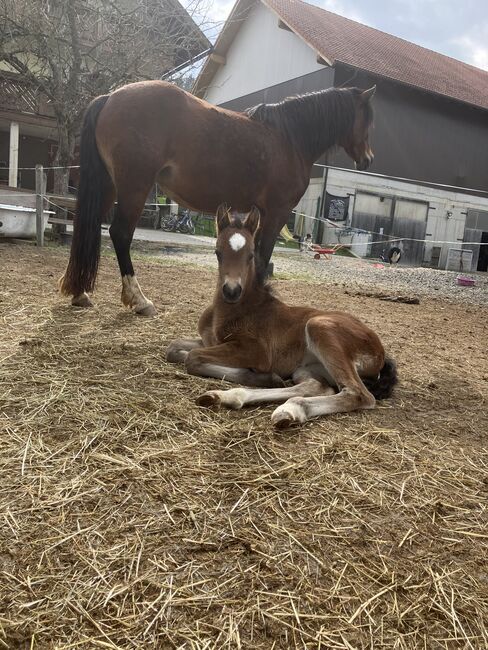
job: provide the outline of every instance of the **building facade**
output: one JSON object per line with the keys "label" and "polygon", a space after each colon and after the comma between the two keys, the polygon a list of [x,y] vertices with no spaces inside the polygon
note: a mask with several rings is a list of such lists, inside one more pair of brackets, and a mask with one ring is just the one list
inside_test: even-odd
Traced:
{"label": "building facade", "polygon": [[[324,217],[326,194],[355,197],[349,202],[345,221],[359,229],[372,230],[375,223],[383,231],[412,237],[453,242],[474,241],[463,234],[469,209],[488,213],[488,73],[400,39],[296,0],[238,0],[195,85],[194,93],[212,103],[234,110],[242,110],[262,102],[273,103],[292,95],[343,86],[378,87],[374,99],[375,119],[370,138],[375,157],[371,171],[384,177],[379,181],[368,175],[347,174],[332,170],[325,176],[323,167],[315,166],[312,173],[312,182],[297,211],[306,212],[312,217]],[[419,243],[408,247],[405,258],[412,263],[445,267],[451,244],[437,246]],[[352,170],[353,163],[342,150],[335,150],[317,162]],[[473,221],[471,236],[481,242],[488,234],[488,224],[482,216]],[[473,248],[473,269],[485,266],[479,246]],[[323,227],[314,231],[320,242],[333,235],[331,229]],[[393,222],[399,228],[400,212],[406,216],[400,233],[392,229]],[[376,254],[378,248],[371,245],[364,250],[369,254]],[[421,197],[414,207],[412,189]],[[398,201],[386,191],[385,186],[398,194]],[[392,177],[408,179],[401,192],[401,182]],[[371,198],[365,199],[365,182]],[[438,223],[432,214],[443,214]],[[450,192],[443,185],[461,189]]]}

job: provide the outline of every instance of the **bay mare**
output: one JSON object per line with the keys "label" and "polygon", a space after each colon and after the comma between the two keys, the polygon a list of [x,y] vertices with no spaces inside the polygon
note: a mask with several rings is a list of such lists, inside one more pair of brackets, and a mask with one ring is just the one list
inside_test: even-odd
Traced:
{"label": "bay mare", "polygon": [[[183,362],[190,374],[221,379],[260,388],[239,387],[226,390],[211,390],[200,396],[196,402],[204,406],[224,406],[237,410],[246,405],[273,402],[283,403],[271,415],[272,424],[281,428],[326,414],[374,408],[376,400],[389,397],[397,380],[395,362],[385,357],[385,351],[377,334],[352,315],[338,311],[324,311],[307,307],[288,306],[272,294],[256,277],[255,240],[259,225],[259,212],[255,207],[243,221],[233,218],[225,206],[221,206],[217,213],[218,237],[216,247],[219,271],[217,286],[213,303],[201,316],[198,327],[200,338],[175,341],[168,347],[167,358],[169,362]],[[292,379],[294,385],[285,387],[284,380]]]}
{"label": "bay mare", "polygon": [[237,211],[246,212],[256,203],[262,215],[262,226],[257,243],[258,271],[262,279],[279,232],[308,186],[312,164],[331,147],[342,146],[360,169],[366,169],[373,159],[368,137],[372,116],[370,101],[376,89],[334,88],[287,99],[277,104],[262,104],[240,113],[213,106],[170,84],[160,81],[149,81],[127,85],[109,95],[99,96],[88,106],[82,129],[80,147],[80,181],[69,265],[61,282],[61,292],[72,297],[72,305],[91,306],[88,294],[94,290],[100,252],[101,232],[100,223],[117,200],[117,204],[110,231],[122,278],[122,302],[139,314],[150,315],[156,313],[153,304],[142,292],[135,275],[130,255],[133,234],[148,195],[155,182],[178,204],[203,212],[214,213],[221,202],[228,200]]}

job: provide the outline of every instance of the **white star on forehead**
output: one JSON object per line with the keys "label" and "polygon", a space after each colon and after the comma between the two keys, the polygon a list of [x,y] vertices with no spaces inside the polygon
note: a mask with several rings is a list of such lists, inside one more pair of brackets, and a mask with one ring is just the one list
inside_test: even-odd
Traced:
{"label": "white star on forehead", "polygon": [[229,239],[229,243],[232,249],[236,252],[243,248],[246,243],[245,237],[242,234],[238,233],[234,233]]}

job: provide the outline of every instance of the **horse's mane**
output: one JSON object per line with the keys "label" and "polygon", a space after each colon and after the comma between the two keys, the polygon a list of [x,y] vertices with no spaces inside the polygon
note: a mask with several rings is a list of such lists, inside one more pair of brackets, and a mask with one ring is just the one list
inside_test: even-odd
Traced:
{"label": "horse's mane", "polygon": [[[290,97],[276,103],[270,104],[261,103],[246,110],[245,114],[253,120],[264,123],[284,133],[291,143],[313,157],[322,154],[344,135],[353,128],[356,108],[355,97],[363,91],[357,88],[332,88],[321,91]],[[365,105],[367,112],[366,117],[370,123],[373,117],[371,106],[368,101]]]}

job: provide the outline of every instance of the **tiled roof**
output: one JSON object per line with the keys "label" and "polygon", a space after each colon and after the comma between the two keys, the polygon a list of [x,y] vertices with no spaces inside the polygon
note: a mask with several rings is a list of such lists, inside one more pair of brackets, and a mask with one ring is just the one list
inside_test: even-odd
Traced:
{"label": "tiled roof", "polygon": [[488,72],[427,49],[402,39],[298,0],[263,0],[264,4],[274,11],[282,21],[313,48],[323,58],[332,65],[338,62],[387,78],[461,101],[488,110]]}

